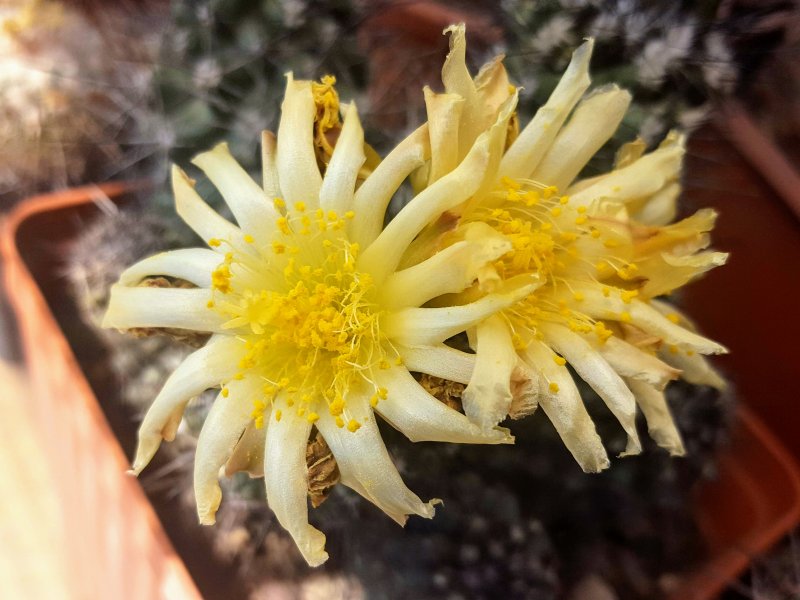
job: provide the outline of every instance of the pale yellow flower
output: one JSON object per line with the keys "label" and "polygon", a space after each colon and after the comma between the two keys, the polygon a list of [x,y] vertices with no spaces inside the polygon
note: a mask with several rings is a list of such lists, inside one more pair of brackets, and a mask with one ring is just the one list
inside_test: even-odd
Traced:
{"label": "pale yellow flower", "polygon": [[[338,101],[330,86],[295,80],[289,75],[278,135],[263,135],[263,183],[254,183],[222,144],[193,160],[219,190],[239,225],[227,221],[200,199],[189,176],[176,167],[171,175],[178,213],[210,247],[162,252],[127,269],[113,288],[104,326],[125,329],[137,327],[176,328],[212,333],[211,338],[173,373],[143,419],[133,470],[139,474],[164,440],[173,440],[187,402],[206,389],[222,386],[198,438],[193,484],[201,523],[213,523],[221,498],[219,471],[246,470],[265,477],[267,502],[311,566],[326,561],[325,535],[308,524],[306,446],[314,427],[323,435],[337,461],[342,481],[402,524],[410,513],[431,518],[435,501],[423,502],[404,485],[384,446],[376,422],[376,413],[413,441],[508,444],[513,440],[504,428],[478,426],[424,391],[409,370],[461,380],[472,368],[472,358],[445,346],[442,342],[528,294],[533,287],[530,275],[515,279],[473,302],[455,306],[421,307],[432,298],[464,290],[475,281],[479,269],[506,254],[512,243],[486,226],[464,229],[464,239],[410,268],[397,268],[410,243],[426,225],[475,194],[491,157],[488,134],[478,136],[460,164],[420,193],[383,229],[386,206],[401,183],[431,156],[426,125],[415,131],[374,168],[365,173],[365,142],[355,105],[347,107],[335,147],[325,147],[319,137],[338,124]],[[143,279],[157,275],[188,281],[196,288],[138,286]]]}
{"label": "pale yellow flower", "polygon": [[513,242],[512,250],[479,272],[479,283],[459,295],[436,300],[447,304],[472,301],[519,277],[536,276],[537,288],[524,299],[479,323],[469,334],[476,355],[474,372],[460,381],[468,384],[463,397],[466,414],[482,427],[492,428],[510,413],[517,418],[541,406],[584,471],[599,471],[610,463],[566,364],[597,392],[628,434],[627,455],[642,450],[635,424],[638,403],[655,440],[674,454],[683,454],[683,445],[668,410],[663,392],[666,383],[683,373],[689,381],[720,386],[722,382],[700,355],[726,351],[722,346],[695,333],[683,317],[665,303],[654,298],[672,291],[725,260],[727,255],[706,250],[715,215],[707,209],[673,225],[684,146],[682,137],[672,133],[657,150],[646,154],[639,140],[621,148],[613,171],[586,180],[575,180],[590,158],[612,137],[628,106],[631,95],[613,85],[587,93],[592,40],[585,42],[574,54],[567,71],[546,104],[517,136],[513,121],[517,90],[509,84],[501,59],[488,63],[473,80],[466,66],[464,26],[449,27],[451,49],[443,69],[444,94],[425,91],[431,138],[431,161],[415,175],[416,189],[431,185],[459,166],[477,138],[489,135],[492,157],[477,193],[423,233],[404,259],[408,265],[487,226]]}

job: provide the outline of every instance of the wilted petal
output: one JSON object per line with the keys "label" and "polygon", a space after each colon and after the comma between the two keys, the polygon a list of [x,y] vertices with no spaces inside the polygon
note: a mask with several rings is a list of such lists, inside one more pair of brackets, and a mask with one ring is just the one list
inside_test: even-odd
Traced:
{"label": "wilted petal", "polygon": [[462,96],[455,94],[441,94],[435,93],[426,86],[424,90],[424,95],[430,133],[431,147],[431,162],[427,184],[430,185],[457,167],[460,159],[458,138],[464,100]]}
{"label": "wilted petal", "polygon": [[377,374],[378,383],[389,391],[387,398],[379,401],[375,410],[388,422],[412,441],[435,441],[459,443],[484,443],[489,444],[512,443],[513,439],[506,429],[498,428],[483,430],[471,421],[463,414],[449,407],[432,396],[419,385],[405,368],[391,368]]}
{"label": "wilted petal", "polygon": [[636,404],[633,394],[622,379],[592,346],[583,337],[562,326],[543,322],[540,327],[548,343],[564,357],[583,380],[587,382],[602,399],[620,423],[628,436],[628,443],[624,455],[641,453],[641,445],[636,428]]}
{"label": "wilted petal", "polygon": [[[235,447],[233,452],[225,465],[225,475],[229,477],[238,472],[247,472],[251,478],[263,477],[265,442],[266,430],[257,428],[253,420],[248,425]],[[264,417],[268,418],[269,412]]]}
{"label": "wilted petal", "polygon": [[435,501],[425,503],[405,486],[384,445],[366,395],[355,393],[348,396],[345,416],[347,421],[354,420],[361,426],[354,433],[345,428],[338,428],[331,414],[323,413],[316,424],[337,461],[342,483],[353,489],[377,506],[399,524],[404,525],[409,514],[414,514],[427,518],[433,518]]}
{"label": "wilted petal", "polygon": [[659,356],[663,361],[681,371],[681,378],[689,383],[696,385],[707,385],[723,391],[727,387],[727,383],[723,377],[713,368],[708,360],[703,356],[696,353],[688,354],[684,351],[674,348],[662,348],[659,352]]}
{"label": "wilted petal", "polygon": [[162,439],[169,441],[173,440],[185,407],[189,400],[206,390],[217,386],[233,377],[237,370],[237,362],[244,352],[244,346],[239,340],[226,336],[215,336],[202,348],[190,354],[170,376],[148,410],[139,428],[138,437],[138,445],[132,469],[138,475],[151,460],[160,445]]}
{"label": "wilted petal", "polygon": [[308,506],[307,502],[308,474],[306,459],[306,449],[312,425],[305,417],[298,416],[296,410],[287,407],[284,402],[277,402],[273,409],[282,409],[282,417],[280,421],[270,417],[267,425],[264,465],[266,491],[268,503],[281,525],[289,532],[301,553],[310,566],[318,566],[327,560],[328,555],[325,551],[325,535],[308,523]]}
{"label": "wilted petal", "polygon": [[[566,446],[583,470],[592,473],[601,471],[609,466],[608,457],[594,424],[583,403],[578,390],[568,370],[554,362],[552,350],[537,340],[531,340],[523,354],[525,361],[531,369],[542,374],[540,380],[539,403]],[[555,391],[550,387],[551,383],[556,385]]]}
{"label": "wilted petal", "polygon": [[252,377],[241,380],[232,380],[226,386],[226,398],[221,392],[214,401],[202,427],[197,443],[194,470],[194,490],[200,524],[213,526],[222,495],[219,480],[220,471],[229,459],[248,425],[252,420],[254,401],[259,395],[259,379]]}
{"label": "wilted petal", "polygon": [[680,370],[674,368],[650,354],[612,335],[605,343],[599,345],[598,350],[603,358],[618,373],[624,377],[642,381],[662,391],[670,380],[677,379],[680,375]]}
{"label": "wilted petal", "polygon": [[682,456],[686,454],[681,436],[672,417],[663,391],[659,391],[645,382],[629,378],[627,381],[636,398],[636,400],[646,419],[649,433],[659,446],[667,450],[671,455]]}
{"label": "wilted petal", "polygon": [[146,287],[131,287],[115,284],[111,289],[108,308],[103,320],[102,327],[107,328],[126,329],[142,327],[149,328],[175,328],[206,332],[220,332],[224,330],[223,325],[225,318],[218,313],[208,308],[209,290],[205,289],[162,288]]}
{"label": "wilted petal", "polygon": [[493,315],[476,325],[476,360],[473,375],[462,396],[462,401],[466,415],[484,429],[494,427],[507,416],[512,398],[511,387],[511,377],[517,363],[517,356],[507,324],[499,315]]}
{"label": "wilted petal", "polygon": [[212,250],[199,248],[173,250],[160,253],[144,259],[127,268],[120,276],[119,284],[125,286],[135,286],[145,278],[159,275],[182,279],[202,288],[211,288],[211,273],[222,261],[220,255]]}

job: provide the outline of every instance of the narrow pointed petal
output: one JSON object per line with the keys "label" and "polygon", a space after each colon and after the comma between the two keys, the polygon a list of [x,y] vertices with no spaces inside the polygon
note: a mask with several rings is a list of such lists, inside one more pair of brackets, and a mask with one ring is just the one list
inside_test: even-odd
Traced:
{"label": "narrow pointed petal", "polygon": [[[257,428],[252,420],[237,443],[230,457],[226,463],[224,471],[226,476],[229,477],[238,472],[247,472],[251,478],[259,478],[263,476],[265,440],[266,430]],[[265,419],[269,418],[269,413],[265,413]]]}
{"label": "narrow pointed petal", "polygon": [[308,482],[308,473],[306,461],[306,449],[312,426],[306,418],[298,416],[295,410],[286,406],[284,402],[276,402],[273,410],[280,408],[283,416],[280,421],[273,418],[269,419],[266,434],[264,466],[266,493],[268,503],[281,525],[289,532],[309,566],[319,566],[327,560],[328,555],[325,551],[325,535],[309,524],[307,496]]}
{"label": "narrow pointed petal", "polygon": [[475,193],[483,180],[489,159],[488,147],[491,140],[488,135],[483,135],[476,143],[470,152],[457,168],[425,189],[409,202],[378,236],[372,244],[364,251],[359,260],[360,268],[371,273],[377,282],[382,282],[388,274],[394,271],[407,247],[422,229],[444,212],[454,208],[465,201]]}
{"label": "narrow pointed petal", "polygon": [[643,156],[629,165],[598,178],[595,183],[574,194],[567,190],[571,206],[589,206],[596,198],[611,197],[621,202],[627,202],[654,194],[678,178],[685,152],[683,137],[677,137],[675,141]]}
{"label": "narrow pointed petal", "polygon": [[281,192],[276,160],[277,146],[277,140],[275,134],[270,131],[263,131],[261,138],[262,180],[262,185],[265,193],[269,201],[282,196]]}
{"label": "narrow pointed petal", "polygon": [[560,131],[539,164],[532,172],[532,178],[545,184],[555,186],[560,190],[565,190],[587,163],[612,136],[622,120],[631,100],[629,93],[614,86],[608,88],[600,89],[588,96],[579,104],[570,120]]}
{"label": "narrow pointed petal", "polygon": [[400,309],[387,315],[382,324],[383,330],[387,336],[406,346],[434,345],[467,329],[487,317],[513,304],[530,294],[539,286],[539,282],[531,283],[529,277],[519,281],[510,281],[497,292],[465,305],[434,308],[426,308],[412,307]]}
{"label": "narrow pointed petal", "polygon": [[361,185],[354,195],[353,209],[357,216],[350,225],[351,239],[365,248],[377,238],[383,227],[386,210],[391,199],[404,180],[414,171],[423,165],[430,158],[429,125],[425,124],[412,133],[392,150]]}
{"label": "narrow pointed petal", "polygon": [[466,353],[442,344],[430,346],[398,346],[397,349],[403,361],[404,366],[410,371],[424,373],[447,380],[467,384],[471,379],[475,364],[475,355]]}
{"label": "narrow pointed petal", "polygon": [[622,426],[628,437],[628,443],[624,455],[637,454],[641,452],[641,445],[636,428],[636,402],[633,394],[622,379],[592,346],[581,336],[560,325],[542,323],[540,328],[549,344],[565,358],[581,378],[588,383],[603,400]]}
{"label": "narrow pointed petal", "polygon": [[176,211],[183,220],[207,243],[212,239],[223,239],[240,246],[244,245],[242,232],[239,228],[222,217],[207,204],[194,189],[194,183],[178,166],[172,166],[172,185],[175,198]]}
{"label": "narrow pointed petal", "polygon": [[684,456],[686,453],[681,436],[672,417],[663,391],[658,390],[643,381],[632,379],[627,379],[628,384],[635,395],[637,402],[645,417],[650,435],[660,447],[665,448],[672,456]]}
{"label": "narrow pointed petal", "polygon": [[646,225],[657,226],[664,226],[675,221],[677,213],[677,200],[681,191],[681,185],[677,182],[673,182],[668,185],[654,194],[643,203],[642,207],[632,212],[631,217],[638,222]]}
{"label": "narrow pointed petal", "polygon": [[169,441],[173,440],[185,407],[189,400],[206,390],[217,386],[233,377],[236,373],[238,360],[244,354],[244,346],[240,341],[229,336],[215,336],[202,348],[190,354],[170,376],[148,410],[139,428],[138,437],[138,445],[132,469],[137,475],[143,470],[153,457],[163,439]]}
{"label": "narrow pointed petal", "polygon": [[202,170],[219,191],[230,208],[241,229],[258,237],[265,237],[271,233],[278,215],[272,203],[263,190],[247,173],[231,154],[227,143],[220,143],[211,150],[198,155],[191,161]]}
{"label": "narrow pointed petal", "polygon": [[462,96],[455,94],[441,94],[435,93],[427,86],[423,89],[431,141],[431,165],[428,175],[428,185],[430,185],[457,167],[460,158],[458,141],[459,129],[464,101]]}
{"label": "narrow pointed petal", "polygon": [[320,192],[320,207],[327,211],[333,210],[342,216],[353,207],[353,201],[355,186],[359,171],[366,160],[364,149],[364,132],[360,122],[355,104],[351,103],[347,108],[342,129],[336,143],[333,154],[326,170]]}
{"label": "narrow pointed petal", "polygon": [[316,424],[337,461],[342,483],[353,489],[377,506],[399,524],[404,525],[408,515],[413,514],[428,518],[433,518],[435,501],[425,503],[404,484],[383,442],[366,395],[355,393],[347,397],[346,420],[354,419],[360,426],[355,432],[336,426],[333,415],[323,413]]}
{"label": "narrow pointed petal", "polygon": [[578,48],[573,54],[569,66],[545,105],[539,109],[534,117],[508,149],[502,159],[498,175],[518,179],[528,178],[537,166],[551,145],[563,124],[590,84],[588,70],[594,42],[590,39]]}
{"label": "narrow pointed petal", "polygon": [[511,378],[517,362],[517,354],[512,342],[512,336],[505,321],[499,315],[493,315],[476,325],[476,360],[473,375],[462,396],[462,401],[466,415],[483,429],[494,427],[507,417],[512,398],[511,387]]}
{"label": "narrow pointed petal", "polygon": [[388,422],[412,441],[434,441],[458,443],[478,443],[489,444],[512,443],[513,438],[504,427],[484,430],[472,422],[463,414],[449,407],[432,396],[422,388],[405,368],[392,368],[378,373],[377,382],[388,390],[388,397],[379,401],[375,410]]}
{"label": "narrow pointed petal", "polygon": [[673,348],[662,348],[659,352],[659,357],[666,363],[681,371],[681,379],[682,379],[694,385],[706,385],[721,390],[725,390],[728,384],[724,378],[713,368],[708,360],[703,356],[696,353],[688,354],[684,351]]}
{"label": "narrow pointed petal", "polygon": [[227,384],[228,396],[224,397],[221,392],[216,398],[205,420],[197,441],[194,469],[194,490],[198,516],[200,524],[212,526],[215,522],[215,516],[222,498],[222,493],[219,483],[220,470],[228,461],[248,425],[252,422],[253,402],[259,395],[259,382],[255,377],[239,381],[234,379]]}
{"label": "narrow pointed petal", "polygon": [[103,320],[102,327],[106,328],[127,329],[141,327],[186,329],[202,332],[219,332],[224,331],[223,325],[225,318],[207,306],[210,295],[209,290],[200,288],[194,289],[138,287],[131,287],[115,284],[111,289],[108,308]]}
{"label": "narrow pointed petal", "polygon": [[674,368],[650,354],[612,335],[605,343],[599,345],[598,350],[605,361],[620,375],[627,378],[642,381],[659,390],[663,390],[669,381],[676,379],[680,376],[680,370]]}
{"label": "narrow pointed petal", "polygon": [[222,257],[216,252],[209,249],[191,248],[189,249],[181,249],[160,253],[142,260],[129,267],[120,275],[119,284],[130,287],[138,285],[143,279],[153,276],[166,276],[184,280],[202,288],[211,288],[211,273],[222,261]]}
{"label": "narrow pointed petal", "polygon": [[[600,472],[610,466],[607,454],[593,422],[584,405],[579,392],[569,372],[565,367],[557,365],[553,360],[553,353],[548,347],[536,340],[531,340],[523,353],[525,361],[532,370],[541,372],[539,399],[539,403],[566,446],[583,470],[590,473]],[[550,390],[550,384],[557,384],[557,391]]]}
{"label": "narrow pointed petal", "polygon": [[403,306],[420,306],[431,299],[449,293],[459,293],[471,285],[477,279],[481,268],[511,250],[511,242],[503,236],[497,234],[482,236],[456,243],[435,254],[430,258],[409,268],[394,273],[387,278],[381,290],[384,305],[391,308]]}
{"label": "narrow pointed petal", "polygon": [[305,202],[310,207],[316,207],[322,182],[322,178],[317,164],[313,141],[313,128],[316,111],[310,81],[295,81],[290,72],[287,76],[287,83],[277,138],[277,152],[276,159],[281,189],[284,199],[290,204],[300,201]]}

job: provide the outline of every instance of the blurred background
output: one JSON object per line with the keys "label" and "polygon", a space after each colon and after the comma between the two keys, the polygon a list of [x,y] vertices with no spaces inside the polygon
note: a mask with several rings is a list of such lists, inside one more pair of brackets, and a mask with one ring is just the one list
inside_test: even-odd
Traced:
{"label": "blurred background", "polygon": [[[0,598],[424,598],[637,599],[662,598],[800,599],[800,552],[794,527],[800,518],[798,384],[800,321],[795,313],[800,290],[800,4],[795,0],[560,0],[446,1],[332,0],[0,0],[0,214],[3,224],[0,300],[0,496]],[[431,523],[411,520],[404,531],[336,483],[310,443],[315,523],[323,524],[332,558],[322,569],[308,569],[263,502],[263,483],[236,476],[228,480],[217,526],[200,530],[195,521],[191,483],[193,444],[211,398],[194,401],[177,438],[138,482],[125,475],[138,421],[170,371],[193,349],[186,341],[158,335],[135,340],[97,327],[111,285],[125,266],[155,251],[194,244],[193,235],[175,216],[165,178],[169,167],[223,140],[254,176],[258,174],[260,130],[276,128],[287,70],[309,80],[333,73],[341,99],[357,101],[368,140],[381,155],[424,120],[423,84],[436,86],[448,43],[442,28],[465,21],[473,70],[503,52],[512,81],[524,87],[518,112],[523,125],[550,94],[581,39],[594,36],[593,85],[615,82],[633,92],[633,105],[616,135],[585,169],[586,177],[609,169],[618,146],[639,136],[653,147],[674,127],[690,133],[681,212],[712,206],[721,212],[714,246],[733,253],[730,264],[687,289],[678,299],[704,332],[733,350],[715,363],[730,383],[725,391],[675,382],[668,395],[690,456],[673,460],[651,447],[641,456],[616,461],[603,475],[583,475],[541,414],[513,425],[517,446],[487,450],[408,443],[386,428],[386,440],[410,488],[445,499],[446,506]],[[589,407],[612,451],[625,442],[611,415],[586,391]]]}

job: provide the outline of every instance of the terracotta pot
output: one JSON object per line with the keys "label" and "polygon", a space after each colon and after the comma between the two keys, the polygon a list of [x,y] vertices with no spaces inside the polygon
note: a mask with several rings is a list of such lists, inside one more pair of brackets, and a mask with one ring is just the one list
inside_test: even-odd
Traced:
{"label": "terracotta pot", "polygon": [[[69,563],[75,598],[193,598],[200,597],[179,557],[175,553],[137,481],[125,474],[129,464],[50,309],[30,269],[31,261],[43,259],[30,254],[32,249],[52,238],[44,226],[63,222],[65,209],[90,210],[99,192],[113,199],[126,191],[126,185],[112,184],[99,187],[88,187],[31,199],[14,211],[3,232],[2,249],[6,264],[6,282],[19,323],[27,362],[37,390],[36,401],[27,405],[39,427],[35,433],[48,451],[54,490],[61,501],[69,545],[62,550]],[[793,461],[767,428],[748,409],[741,409],[732,444],[720,457],[720,480],[703,484],[697,492],[695,512],[711,553],[709,560],[676,586],[673,596],[676,600],[711,599],[736,577],[754,556],[768,548],[800,519],[800,477]],[[50,254],[50,272],[58,274],[58,261]]]}

